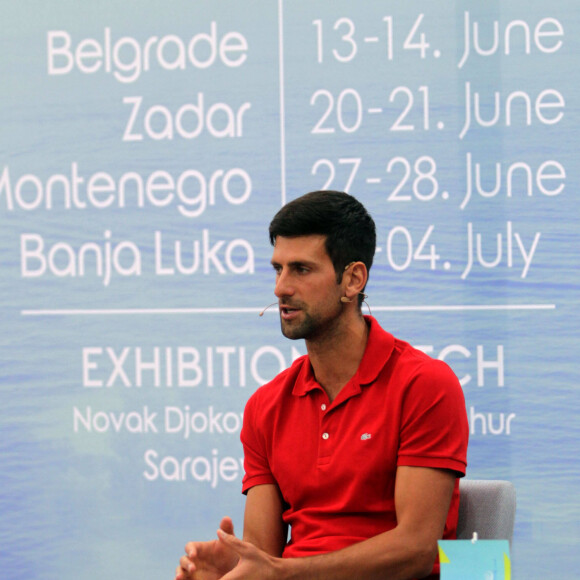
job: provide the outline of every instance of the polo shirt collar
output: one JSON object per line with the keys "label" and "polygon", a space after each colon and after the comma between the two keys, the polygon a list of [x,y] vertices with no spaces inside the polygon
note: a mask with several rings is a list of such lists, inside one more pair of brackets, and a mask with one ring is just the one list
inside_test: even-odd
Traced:
{"label": "polo shirt collar", "polygon": [[361,385],[367,385],[374,382],[385,365],[390,358],[394,348],[395,341],[394,337],[390,333],[386,332],[372,316],[363,316],[370,327],[368,340],[364,355],[355,377]]}
{"label": "polo shirt collar", "polygon": [[[341,399],[348,393],[342,391],[348,391],[350,396],[359,392],[361,386],[372,384],[376,379],[391,356],[394,346],[394,336],[382,329],[374,317],[365,314],[364,319],[369,326],[369,333],[365,351],[357,372],[342,390],[337,399]],[[308,356],[303,359],[303,363],[292,391],[294,396],[302,396],[315,389],[322,389],[316,380]]]}

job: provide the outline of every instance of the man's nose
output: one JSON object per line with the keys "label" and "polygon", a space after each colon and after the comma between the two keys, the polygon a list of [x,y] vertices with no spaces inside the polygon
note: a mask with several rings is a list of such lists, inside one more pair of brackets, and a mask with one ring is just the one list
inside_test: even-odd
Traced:
{"label": "man's nose", "polygon": [[287,272],[283,270],[277,275],[274,293],[279,299],[283,296],[290,296],[294,293],[294,289],[292,284],[291,279]]}

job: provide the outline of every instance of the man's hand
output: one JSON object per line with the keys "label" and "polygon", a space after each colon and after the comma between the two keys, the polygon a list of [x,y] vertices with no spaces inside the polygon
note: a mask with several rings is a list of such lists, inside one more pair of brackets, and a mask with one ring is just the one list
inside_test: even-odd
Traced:
{"label": "man's hand", "polygon": [[[220,540],[202,542],[189,542],[185,548],[186,555],[182,557],[176,571],[175,580],[217,580],[222,578],[237,565],[239,558],[238,554],[227,543]],[[235,539],[233,525],[231,518],[225,517],[221,520],[219,532]]]}
{"label": "man's hand", "polygon": [[251,579],[268,580],[279,580],[281,577],[281,569],[282,559],[272,556],[248,542],[241,540],[221,528],[218,532],[219,541],[225,549],[235,553],[239,559],[238,563],[232,571],[224,576],[222,580],[247,580]]}

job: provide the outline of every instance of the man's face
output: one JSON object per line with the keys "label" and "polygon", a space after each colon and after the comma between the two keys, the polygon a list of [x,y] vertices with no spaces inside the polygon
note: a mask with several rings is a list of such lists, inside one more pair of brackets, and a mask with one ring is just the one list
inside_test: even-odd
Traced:
{"label": "man's face", "polygon": [[278,297],[282,332],[288,338],[313,340],[327,335],[337,328],[339,318],[343,309],[340,300],[343,293],[341,285],[337,283],[335,270],[325,248],[325,235],[309,235],[289,238],[280,236],[277,237],[271,262],[276,272],[275,295]]}

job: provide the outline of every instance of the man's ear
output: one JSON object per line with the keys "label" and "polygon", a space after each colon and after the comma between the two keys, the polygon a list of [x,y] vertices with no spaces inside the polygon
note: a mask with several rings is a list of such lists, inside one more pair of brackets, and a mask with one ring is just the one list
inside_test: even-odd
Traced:
{"label": "man's ear", "polygon": [[343,281],[345,294],[348,298],[354,299],[358,294],[362,293],[368,279],[368,272],[364,263],[360,261],[353,262],[346,267],[343,277]]}

